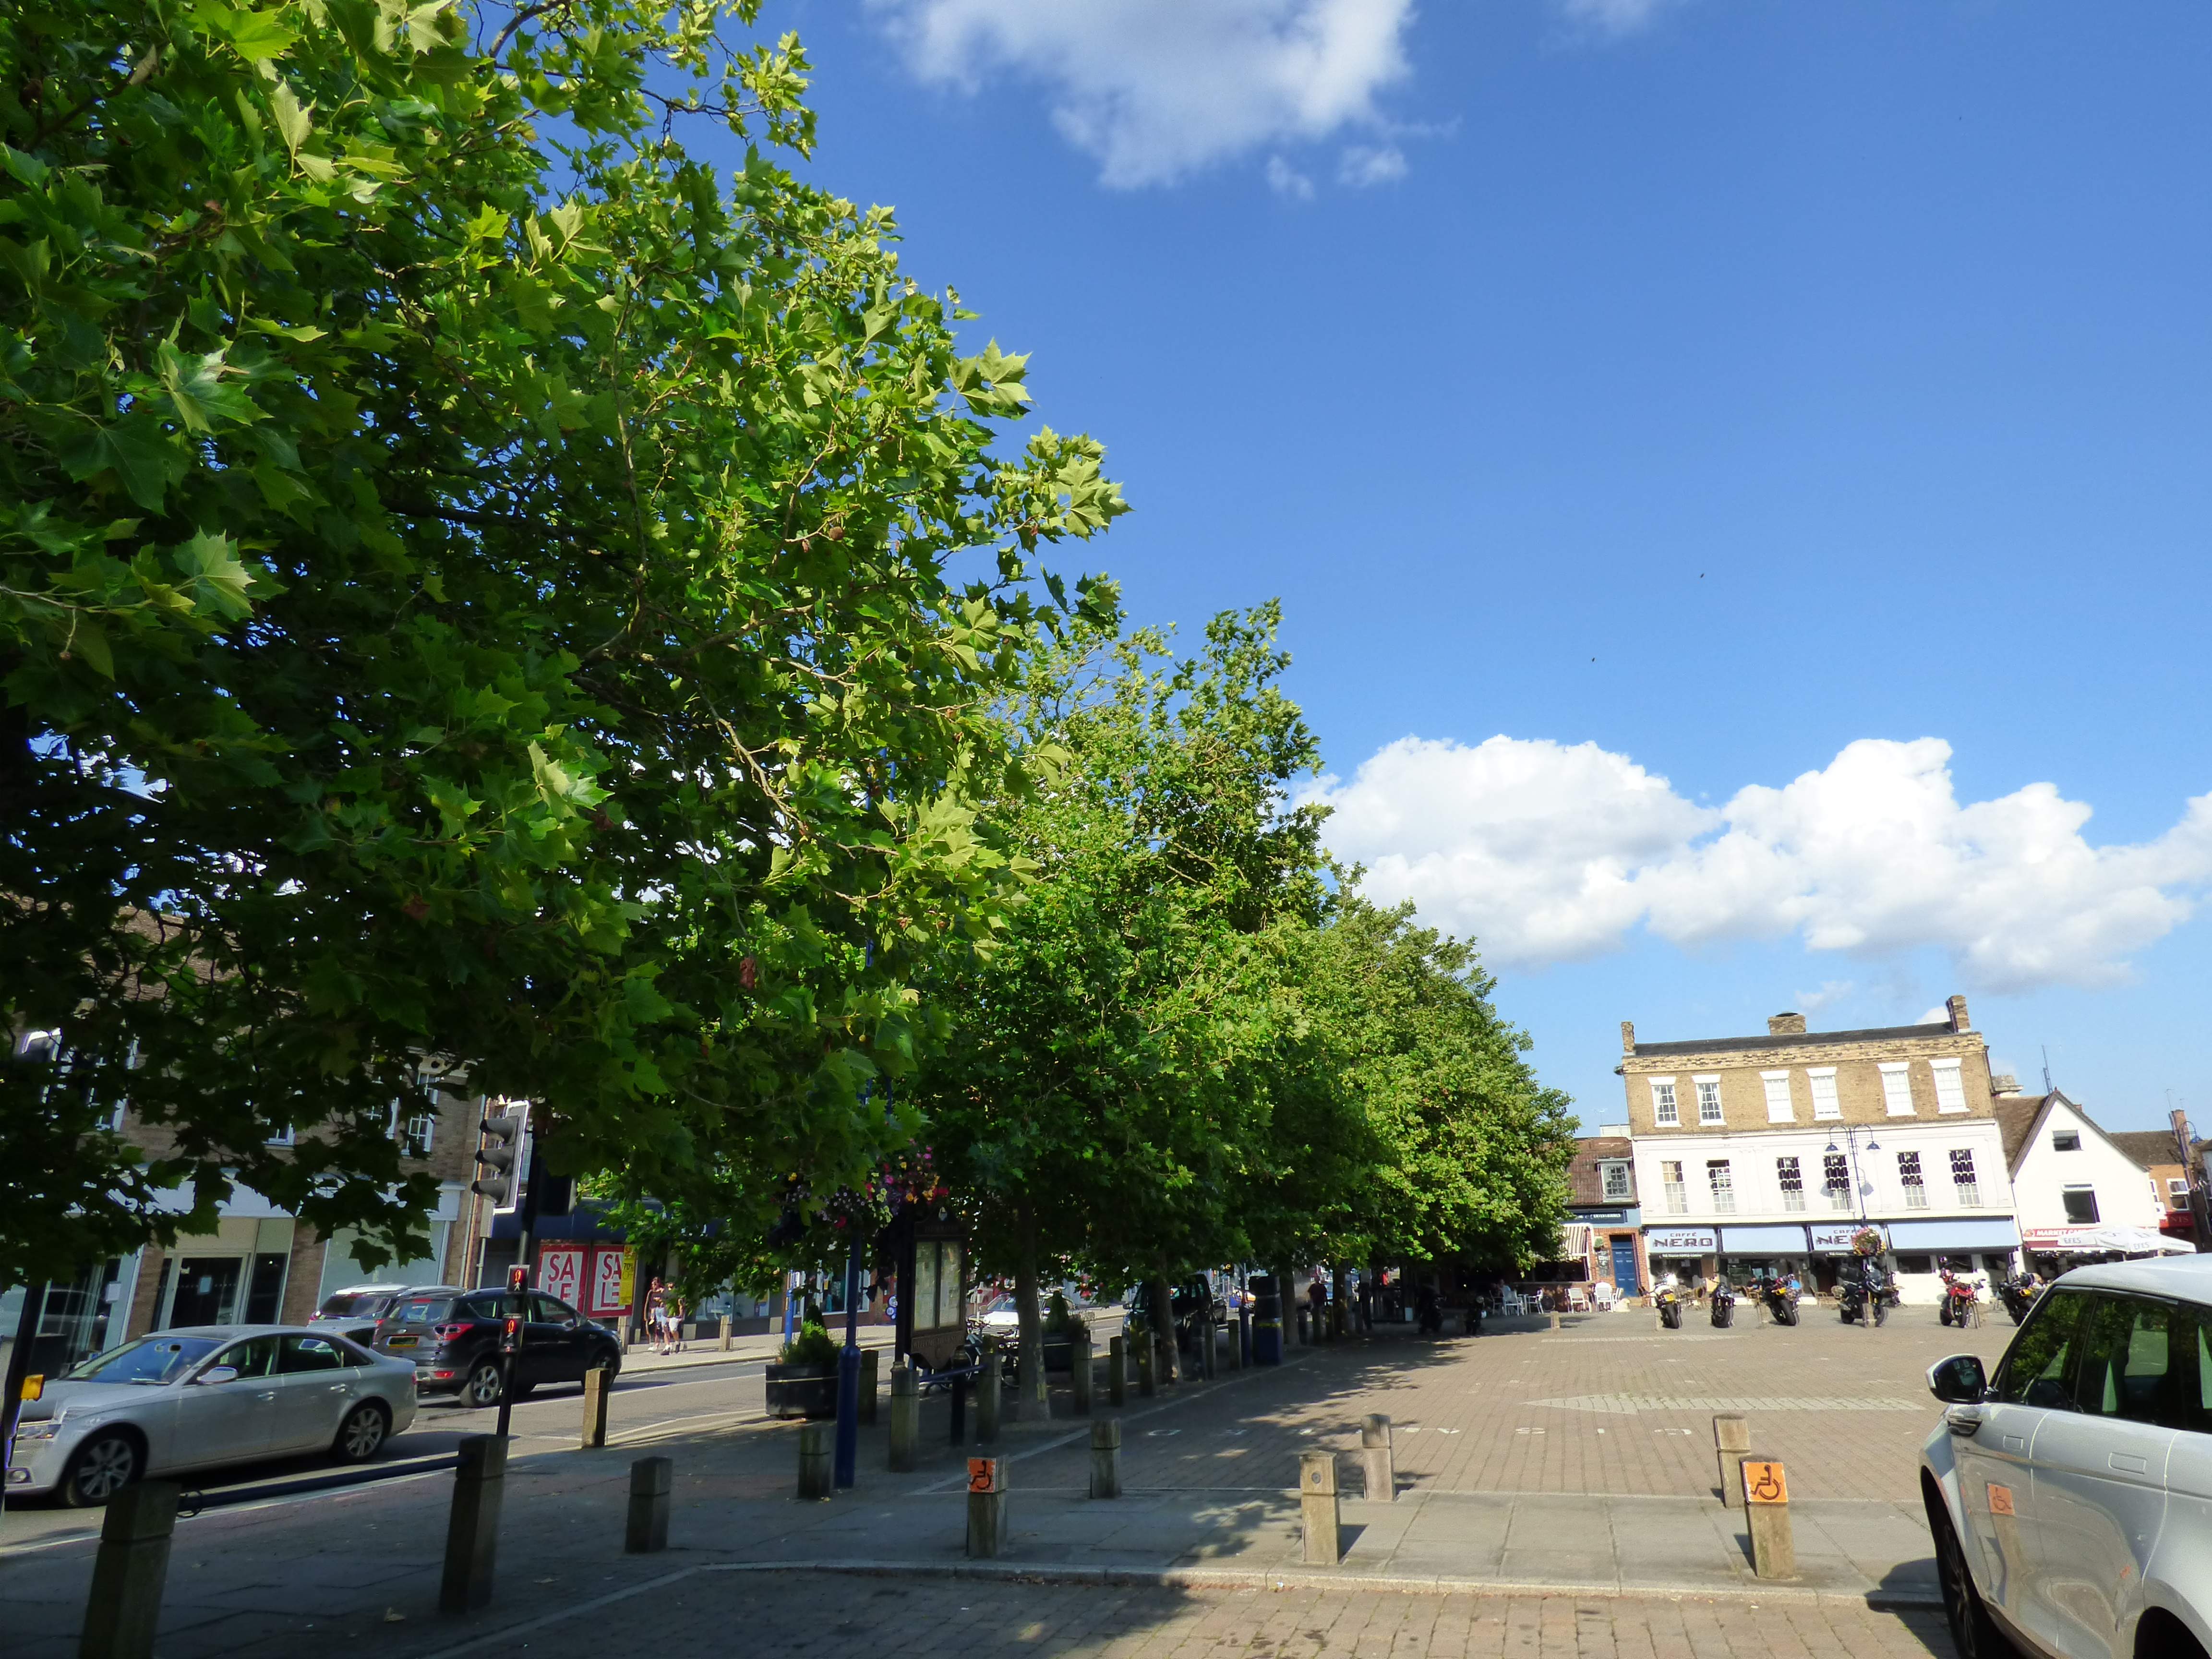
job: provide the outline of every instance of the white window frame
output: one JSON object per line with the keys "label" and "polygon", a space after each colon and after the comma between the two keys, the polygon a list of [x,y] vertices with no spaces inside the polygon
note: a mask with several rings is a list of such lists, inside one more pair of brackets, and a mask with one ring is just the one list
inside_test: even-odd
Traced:
{"label": "white window frame", "polygon": [[1885,1105],[1888,1115],[1894,1117],[1909,1117],[1916,1115],[1912,1099],[1909,1061],[1878,1063]]}
{"label": "white window frame", "polygon": [[[401,1157],[420,1160],[428,1158],[434,1139],[437,1118],[435,1111],[401,1117],[401,1103],[395,1099],[390,1106],[386,1133],[399,1146]],[[414,1134],[418,1125],[420,1128],[419,1145]]]}
{"label": "white window frame", "polygon": [[1680,1127],[1680,1104],[1675,1091],[1675,1078],[1672,1076],[1648,1078],[1652,1091],[1654,1123],[1660,1127]]}
{"label": "white window frame", "polygon": [[1731,1159],[1708,1159],[1706,1165],[1708,1188],[1715,1214],[1734,1214],[1736,1210]]}
{"label": "white window frame", "polygon": [[[1777,1188],[1781,1195],[1782,1206],[1785,1212],[1802,1212],[1807,1207],[1803,1182],[1802,1159],[1797,1154],[1778,1157],[1776,1163]],[[1793,1180],[1797,1183],[1794,1188],[1789,1183]]]}
{"label": "white window frame", "polygon": [[1960,1059],[1935,1059],[1929,1063],[1933,1077],[1939,1114],[1959,1115],[1966,1113],[1969,1109],[1963,1086]]}
{"label": "white window frame", "polygon": [[1899,1151],[1897,1154],[1898,1175],[1906,1208],[1927,1208],[1929,1204],[1925,1170],[1922,1164],[1921,1151],[1916,1148]]}
{"label": "white window frame", "polygon": [[1814,1121],[1841,1120],[1842,1115],[1836,1082],[1837,1067],[1830,1066],[1807,1068]]}
{"label": "white window frame", "polygon": [[[1692,1079],[1698,1096],[1698,1121],[1700,1127],[1724,1126],[1725,1120],[1720,1090],[1721,1079],[1718,1074],[1695,1075]],[[1709,1103],[1711,1109],[1710,1116],[1707,1111]]]}
{"label": "white window frame", "polygon": [[2101,1207],[2094,1184],[2090,1182],[2069,1182],[2062,1188],[2062,1206],[2065,1198],[2077,1193],[2088,1194],[2093,1214],[2086,1222],[2078,1220],[2069,1214],[2067,1218],[2067,1225],[2101,1225]]}
{"label": "white window frame", "polygon": [[1680,1160],[1663,1160],[1660,1165],[1662,1194],[1665,1202],[1665,1213],[1681,1214],[1687,1212],[1686,1188],[1684,1180],[1683,1163]]}
{"label": "white window frame", "polygon": [[[1628,1160],[1601,1160],[1598,1165],[1601,1197],[1607,1200],[1626,1200],[1631,1197],[1634,1190],[1632,1174],[1632,1164]],[[1617,1192],[1614,1188],[1616,1179],[1619,1184]]]}
{"label": "white window frame", "polygon": [[291,1147],[296,1144],[296,1128],[292,1126],[284,1126],[266,1136],[264,1145],[279,1147]]}
{"label": "white window frame", "polygon": [[2166,1181],[2169,1210],[2188,1210],[2191,1204],[2190,1183],[2185,1177],[2167,1177]]}
{"label": "white window frame", "polygon": [[[1788,1069],[1761,1071],[1760,1075],[1765,1093],[1768,1122],[1772,1123],[1795,1123],[1794,1105],[1790,1082],[1790,1074]],[[1778,1103],[1776,1086],[1778,1083],[1780,1086]]]}
{"label": "white window frame", "polygon": [[[1955,1200],[1961,1207],[1978,1207],[1980,1204],[1980,1188],[1978,1169],[1974,1158],[1973,1148],[1948,1148],[1947,1160],[1954,1186]],[[1966,1181],[1960,1178],[1959,1160],[1963,1154],[1970,1178]]]}

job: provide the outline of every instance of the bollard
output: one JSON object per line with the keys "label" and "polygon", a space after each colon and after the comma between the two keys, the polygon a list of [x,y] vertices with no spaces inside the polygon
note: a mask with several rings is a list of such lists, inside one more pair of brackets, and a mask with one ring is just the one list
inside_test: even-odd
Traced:
{"label": "bollard", "polygon": [[1003,1461],[997,1458],[972,1458],[968,1461],[969,1473],[965,1554],[975,1559],[992,1559],[1000,1554],[1005,1540],[1006,1492]]}
{"label": "bollard", "polygon": [[981,1368],[976,1379],[976,1441],[981,1444],[994,1444],[1000,1437],[1003,1395],[1001,1368],[994,1340],[986,1338],[982,1345]]}
{"label": "bollard", "polygon": [[731,1316],[726,1312],[720,1318],[720,1346],[722,1351],[728,1352],[733,1349],[733,1322]]}
{"label": "bollard", "polygon": [[969,1393],[969,1377],[963,1370],[952,1378],[950,1414],[950,1443],[956,1447],[965,1444],[966,1413]]}
{"label": "bollard", "polygon": [[150,1659],[161,1610],[180,1489],[175,1482],[149,1480],[125,1487],[110,1499],[104,1514],[79,1649],[82,1659]]}
{"label": "bollard", "polygon": [[1089,1495],[1093,1498],[1115,1498],[1121,1494],[1121,1424],[1117,1419],[1093,1423],[1091,1435],[1091,1459]]}
{"label": "bollard", "polygon": [[1370,1502],[1395,1502],[1395,1468],[1391,1420],[1387,1415],[1371,1414],[1364,1419],[1362,1430],[1362,1462],[1365,1497]]}
{"label": "bollard", "polygon": [[857,1421],[860,1424],[872,1425],[878,1421],[880,1350],[866,1347],[860,1353],[860,1385]]}
{"label": "bollard", "polygon": [[488,1604],[492,1594],[507,1442],[495,1436],[478,1435],[463,1437],[457,1447],[459,1460],[449,1520],[439,1601],[441,1613],[458,1613],[477,1610]]}
{"label": "bollard", "polygon": [[654,1553],[666,1549],[672,1496],[672,1460],[665,1456],[650,1456],[636,1460],[632,1464],[624,1547],[627,1553]]}
{"label": "bollard", "polygon": [[915,1466],[918,1441],[920,1398],[917,1376],[911,1366],[902,1362],[894,1365],[890,1382],[889,1468],[896,1473],[910,1472]]}
{"label": "bollard", "polygon": [[1739,1468],[1756,1576],[1762,1579],[1788,1579],[1797,1576],[1784,1465],[1754,1452],[1742,1457]]}
{"label": "bollard", "polygon": [[826,1500],[831,1496],[833,1482],[833,1423],[816,1422],[805,1424],[799,1431],[798,1497],[802,1500]]}
{"label": "bollard", "polygon": [[1308,1565],[1337,1565],[1340,1560],[1340,1504],[1338,1492],[1335,1453],[1329,1451],[1301,1453],[1299,1489],[1303,1531],[1303,1561]]}
{"label": "bollard", "polygon": [[604,1366],[595,1366],[584,1375],[583,1420],[579,1446],[582,1449],[603,1449],[606,1443],[609,1394],[609,1373]]}
{"label": "bollard", "polygon": [[1557,1334],[1561,1328],[1561,1316],[1558,1310],[1553,1310],[1548,1313],[1549,1330]]}
{"label": "bollard", "polygon": [[1210,1381],[1215,1378],[1217,1372],[1218,1329],[1209,1311],[1201,1315],[1196,1328],[1200,1350],[1200,1380]]}
{"label": "bollard", "polygon": [[1186,1379],[1187,1372],[1179,1362],[1180,1351],[1172,1329],[1155,1339],[1154,1366],[1156,1383],[1172,1389]]}
{"label": "bollard", "polygon": [[1252,1364],[1251,1318],[1249,1310],[1239,1310],[1231,1346],[1232,1352],[1231,1368],[1241,1371]]}
{"label": "bollard", "polygon": [[1109,1405],[1118,1407],[1125,1406],[1127,1395],[1127,1357],[1126,1335],[1117,1334],[1109,1339],[1108,1382]]}
{"label": "bollard", "polygon": [[1725,1508],[1736,1509],[1742,1507],[1737,1468],[1741,1458],[1751,1448],[1747,1421],[1741,1414],[1724,1413],[1713,1417],[1713,1429],[1719,1484]]}
{"label": "bollard", "polygon": [[1092,1410],[1093,1364],[1091,1339],[1086,1328],[1074,1334],[1070,1341],[1070,1364],[1071,1407],[1074,1415],[1089,1416]]}
{"label": "bollard", "polygon": [[1137,1336],[1136,1353],[1138,1391],[1140,1396],[1152,1397],[1156,1395],[1158,1389],[1155,1376],[1155,1346],[1148,1333],[1139,1332]]}

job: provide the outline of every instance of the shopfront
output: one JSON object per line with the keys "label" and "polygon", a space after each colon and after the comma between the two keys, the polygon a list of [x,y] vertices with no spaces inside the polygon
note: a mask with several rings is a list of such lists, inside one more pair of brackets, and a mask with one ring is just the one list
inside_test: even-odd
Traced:
{"label": "shopfront", "polygon": [[1660,1227],[1649,1229],[1644,1233],[1645,1250],[1650,1264],[1655,1286],[1668,1283],[1692,1286],[1717,1272],[1720,1235],[1716,1228]]}
{"label": "shopfront", "polygon": [[1721,1272],[1738,1286],[1759,1278],[1783,1278],[1794,1272],[1805,1282],[1811,1266],[1806,1228],[1800,1224],[1728,1226],[1721,1230]]}
{"label": "shopfront", "polygon": [[1902,1302],[1923,1305],[1938,1304],[1942,1296],[1942,1272],[1986,1275],[1985,1290],[1992,1288],[2012,1272],[2022,1239],[2011,1217],[1892,1221],[1886,1227]]}

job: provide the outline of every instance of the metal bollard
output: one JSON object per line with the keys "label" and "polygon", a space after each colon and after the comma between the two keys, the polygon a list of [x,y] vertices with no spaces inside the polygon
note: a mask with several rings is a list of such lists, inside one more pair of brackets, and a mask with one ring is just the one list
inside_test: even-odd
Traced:
{"label": "metal bollard", "polygon": [[604,1448],[606,1443],[609,1397],[609,1373],[604,1366],[595,1366],[584,1375],[583,1417],[579,1449],[590,1449]]}
{"label": "metal bollard", "polygon": [[892,1472],[910,1472],[915,1466],[919,1431],[920,1399],[917,1376],[910,1365],[902,1363],[894,1365],[890,1382],[889,1468]]}
{"label": "metal bollard", "polygon": [[878,1421],[880,1349],[866,1348],[861,1351],[857,1421],[860,1424],[872,1425]]}
{"label": "metal bollard", "polygon": [[1362,1461],[1364,1495],[1370,1502],[1395,1502],[1395,1467],[1391,1419],[1387,1415],[1371,1414],[1364,1419],[1362,1430]]}
{"label": "metal bollard", "polygon": [[799,1437],[799,1453],[798,1496],[802,1500],[825,1500],[831,1496],[833,1480],[833,1424],[817,1422],[803,1425]]}
{"label": "metal bollard", "polygon": [[656,1553],[666,1548],[672,1496],[672,1460],[665,1456],[649,1456],[635,1461],[632,1465],[624,1548],[627,1553]]}
{"label": "metal bollard", "polygon": [[457,1447],[459,1461],[450,1513],[439,1601],[441,1612],[457,1614],[479,1609],[489,1603],[493,1591],[498,1527],[503,1493],[507,1443],[499,1437],[481,1435],[463,1437]]}
{"label": "metal bollard", "polygon": [[1093,1370],[1091,1339],[1086,1328],[1075,1333],[1070,1341],[1070,1363],[1071,1407],[1074,1416],[1089,1416],[1092,1410]]}
{"label": "metal bollard", "polygon": [[977,1377],[976,1418],[976,1440],[981,1444],[994,1444],[1000,1437],[1003,1399],[1002,1372],[995,1343],[987,1339],[983,1344],[981,1369]]}
{"label": "metal bollard", "polygon": [[1138,1392],[1141,1397],[1152,1397],[1157,1395],[1155,1343],[1148,1333],[1139,1333],[1136,1343],[1136,1358]]}
{"label": "metal bollard", "polygon": [[1108,1382],[1109,1405],[1118,1407],[1125,1406],[1127,1395],[1127,1357],[1126,1335],[1117,1334],[1109,1339]]}
{"label": "metal bollard", "polygon": [[1335,1453],[1328,1451],[1301,1453],[1299,1488],[1303,1534],[1303,1560],[1305,1564],[1336,1565],[1340,1560],[1340,1504],[1338,1491]]}
{"label": "metal bollard", "polygon": [[1116,1419],[1093,1423],[1091,1437],[1091,1456],[1090,1480],[1090,1496],[1093,1498],[1115,1498],[1121,1495],[1121,1423]]}
{"label": "metal bollard", "polygon": [[1237,1316],[1231,1341],[1231,1369],[1241,1370],[1251,1365],[1251,1321],[1249,1310],[1241,1310]]}
{"label": "metal bollard", "polygon": [[1784,1465],[1757,1453],[1745,1455],[1739,1466],[1741,1486],[1747,1516],[1756,1576],[1762,1579],[1789,1579],[1797,1576]]}
{"label": "metal bollard", "polygon": [[1719,1483],[1724,1507],[1733,1509],[1742,1507],[1737,1469],[1742,1457],[1751,1448],[1747,1420],[1742,1414],[1725,1413],[1713,1417],[1713,1430]]}
{"label": "metal bollard", "polygon": [[956,1447],[965,1444],[967,1407],[969,1392],[969,1377],[964,1370],[952,1378],[950,1414],[950,1442]]}
{"label": "metal bollard", "polygon": [[1214,1380],[1218,1373],[1218,1342],[1219,1328],[1209,1313],[1200,1317],[1196,1331],[1200,1349],[1200,1377],[1206,1381]]}
{"label": "metal bollard", "polygon": [[1006,1538],[1006,1490],[1003,1460],[996,1458],[971,1458],[969,1462],[969,1474],[965,1553],[971,1558],[991,1559],[1000,1554]]}
{"label": "metal bollard", "polygon": [[105,1510],[78,1651],[82,1659],[150,1659],[163,1596],[180,1487],[172,1481],[148,1480],[125,1487],[110,1500]]}

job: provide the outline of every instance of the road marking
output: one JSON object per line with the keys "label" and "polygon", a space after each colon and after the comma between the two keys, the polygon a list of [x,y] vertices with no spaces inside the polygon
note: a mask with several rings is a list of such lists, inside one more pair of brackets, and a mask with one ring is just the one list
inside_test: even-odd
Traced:
{"label": "road marking", "polygon": [[1747,1412],[1921,1412],[1925,1404],[1899,1397],[1775,1396],[1753,1397],[1631,1394],[1624,1393],[1535,1399],[1522,1403],[1536,1407],[1627,1416],[1647,1411]]}

